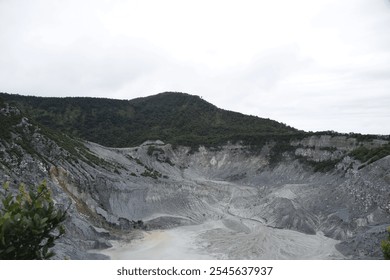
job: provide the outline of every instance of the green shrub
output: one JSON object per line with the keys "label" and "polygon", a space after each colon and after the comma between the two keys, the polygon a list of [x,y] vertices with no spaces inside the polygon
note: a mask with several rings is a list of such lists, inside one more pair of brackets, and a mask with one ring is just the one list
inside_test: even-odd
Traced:
{"label": "green shrub", "polygon": [[36,188],[32,188],[27,192],[24,186],[20,185],[18,193],[15,195],[10,192],[8,183],[4,184],[4,192],[0,213],[0,259],[6,259],[10,260],[21,259],[29,260],[38,259],[49,259],[55,254],[49,249],[54,246],[54,242],[64,234],[64,229],[62,225],[66,217],[66,211],[56,209],[49,190],[44,181]]}
{"label": "green shrub", "polygon": [[388,227],[387,230],[389,235],[388,236],[387,240],[383,240],[381,243],[381,247],[383,252],[384,258],[386,260],[390,260],[390,227]]}
{"label": "green shrub", "polygon": [[360,147],[352,151],[349,155],[358,160],[362,162],[368,162],[368,164],[372,163],[388,155],[390,155],[390,144],[387,144],[380,147],[370,149],[365,147]]}
{"label": "green shrub", "polygon": [[162,174],[156,170],[151,169],[147,168],[144,172],[140,174],[141,176],[146,177],[150,177],[154,179],[158,179],[158,178],[162,177]]}

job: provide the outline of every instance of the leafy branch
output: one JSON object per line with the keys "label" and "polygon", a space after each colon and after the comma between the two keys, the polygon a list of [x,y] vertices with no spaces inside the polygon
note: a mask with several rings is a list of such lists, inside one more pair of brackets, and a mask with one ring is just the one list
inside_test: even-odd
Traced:
{"label": "leafy branch", "polygon": [[17,194],[12,194],[9,188],[9,184],[5,183],[3,186],[5,192],[2,196],[0,214],[0,259],[49,259],[55,255],[50,249],[55,245],[54,242],[63,235],[65,231],[62,225],[66,218],[66,211],[56,209],[52,197],[51,192],[44,181],[38,186],[27,191],[24,185],[20,185]]}

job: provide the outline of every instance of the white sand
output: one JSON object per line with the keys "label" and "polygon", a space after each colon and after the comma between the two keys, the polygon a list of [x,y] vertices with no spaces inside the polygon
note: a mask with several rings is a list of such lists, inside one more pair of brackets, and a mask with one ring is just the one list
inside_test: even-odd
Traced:
{"label": "white sand", "polygon": [[111,241],[113,247],[99,252],[107,255],[112,259],[136,259],[140,260],[153,259],[229,259],[340,259],[344,257],[334,248],[338,241],[328,238],[319,233],[316,235],[309,235],[289,230],[276,229],[259,226],[254,227],[250,233],[240,232],[235,232],[225,227],[221,221],[212,221],[200,225],[190,226],[185,226],[169,230],[159,231],[145,232],[143,238],[134,240],[130,243],[126,243],[118,241]]}
{"label": "white sand", "polygon": [[145,232],[143,238],[134,240],[130,243],[126,243],[115,241],[111,241],[113,247],[99,252],[107,255],[112,259],[136,259],[143,260],[170,259],[174,260],[185,259],[215,259],[215,257],[209,255],[199,248],[195,243],[196,235],[197,235],[215,227],[211,224],[201,224],[203,225],[185,226],[173,229],[163,231],[159,230],[149,232]]}

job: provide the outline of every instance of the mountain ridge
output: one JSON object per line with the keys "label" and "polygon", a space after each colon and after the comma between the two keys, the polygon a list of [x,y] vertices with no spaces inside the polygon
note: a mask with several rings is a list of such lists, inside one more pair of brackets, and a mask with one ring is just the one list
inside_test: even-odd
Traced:
{"label": "mountain ridge", "polygon": [[[221,109],[197,96],[174,92],[165,92],[155,95],[128,100],[121,100],[102,98],[70,97],[59,98],[47,97],[35,97],[0,93],[0,98],[7,102],[14,104],[26,114],[39,123],[52,129],[60,130],[70,135],[107,146],[118,147],[124,147],[138,145],[147,140],[160,140],[174,144],[194,146],[202,145],[221,145],[230,140],[235,141],[243,140],[250,142],[252,137],[260,137],[266,135],[283,135],[298,134],[303,132],[275,121]],[[117,138],[113,135],[122,135]]]}

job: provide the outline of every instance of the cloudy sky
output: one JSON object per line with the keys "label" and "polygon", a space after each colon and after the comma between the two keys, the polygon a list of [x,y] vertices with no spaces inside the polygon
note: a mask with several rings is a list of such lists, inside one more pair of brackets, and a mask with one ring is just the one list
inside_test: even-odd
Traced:
{"label": "cloudy sky", "polygon": [[165,91],[179,91],[198,95],[221,108],[278,120],[300,129],[315,131],[328,130],[377,134],[390,134],[390,0],[253,0],[222,1],[216,0],[163,0],[62,0],[0,0],[0,92],[45,96],[89,96],[128,99],[155,94]]}

